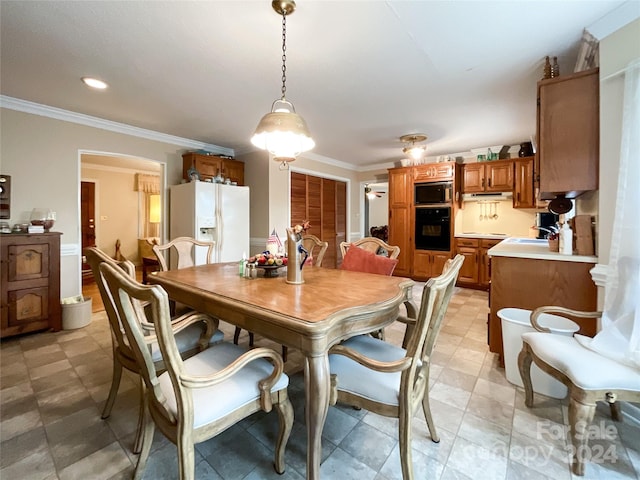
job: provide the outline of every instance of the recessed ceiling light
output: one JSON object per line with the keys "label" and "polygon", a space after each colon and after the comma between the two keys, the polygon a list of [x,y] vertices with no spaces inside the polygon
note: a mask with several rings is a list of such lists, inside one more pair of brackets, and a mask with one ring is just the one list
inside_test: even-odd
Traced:
{"label": "recessed ceiling light", "polygon": [[82,77],[82,81],[89,87],[102,90],[107,88],[108,84],[102,81],[95,78],[89,77]]}

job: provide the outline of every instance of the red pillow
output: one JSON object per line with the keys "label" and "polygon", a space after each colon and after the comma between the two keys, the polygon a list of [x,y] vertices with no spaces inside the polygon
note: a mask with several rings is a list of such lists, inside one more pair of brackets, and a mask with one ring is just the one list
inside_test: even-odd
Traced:
{"label": "red pillow", "polygon": [[351,244],[348,249],[340,268],[345,270],[386,275],[391,276],[398,262],[398,259],[391,259],[387,257],[375,254],[371,252]]}

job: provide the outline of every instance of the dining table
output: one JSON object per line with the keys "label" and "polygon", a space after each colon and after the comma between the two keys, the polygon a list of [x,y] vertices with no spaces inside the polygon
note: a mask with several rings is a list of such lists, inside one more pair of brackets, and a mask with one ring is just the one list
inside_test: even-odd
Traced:
{"label": "dining table", "polygon": [[408,318],[416,318],[417,309],[412,299],[413,281],[408,278],[382,275],[319,267],[308,267],[303,270],[303,284],[290,284],[286,282],[286,268],[278,276],[250,278],[239,276],[238,264],[234,262],[202,265],[152,273],[148,278],[149,283],[160,285],[165,289],[170,299],[267,338],[290,348],[298,349],[304,355],[305,415],[307,430],[307,479],[320,479],[321,445],[322,431],[329,407],[330,379],[328,352],[332,346],[352,336],[377,331],[390,324],[399,316],[401,304],[405,304]]}

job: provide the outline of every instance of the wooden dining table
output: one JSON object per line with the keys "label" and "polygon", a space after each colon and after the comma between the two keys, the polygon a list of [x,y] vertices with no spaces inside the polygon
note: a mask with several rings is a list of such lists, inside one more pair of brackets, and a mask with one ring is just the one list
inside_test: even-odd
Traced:
{"label": "wooden dining table", "polygon": [[417,309],[412,300],[413,281],[407,278],[379,275],[316,267],[305,267],[303,274],[304,283],[297,285],[286,283],[286,270],[272,278],[246,278],[239,276],[237,263],[198,266],[154,273],[148,276],[149,283],[163,286],[171,299],[289,347],[299,349],[305,357],[304,375],[305,383],[305,416],[307,428],[307,479],[320,479],[321,436],[329,405],[330,377],[328,355],[330,347],[352,336],[375,331],[393,322],[398,316],[400,306],[404,303],[409,317],[416,318]]}

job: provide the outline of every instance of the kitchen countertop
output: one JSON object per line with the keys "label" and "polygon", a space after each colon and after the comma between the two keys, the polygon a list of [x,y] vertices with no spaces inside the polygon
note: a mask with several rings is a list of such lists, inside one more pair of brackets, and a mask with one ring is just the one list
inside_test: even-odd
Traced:
{"label": "kitchen countertop", "polygon": [[562,261],[588,263],[596,264],[599,259],[595,256],[567,255],[549,251],[548,240],[544,239],[520,238],[512,237],[506,239],[487,251],[489,256],[497,256],[523,258]]}
{"label": "kitchen countertop", "polygon": [[509,237],[509,235],[502,233],[489,233],[467,232],[457,233],[454,236],[457,238],[470,238],[491,239],[505,239]]}

